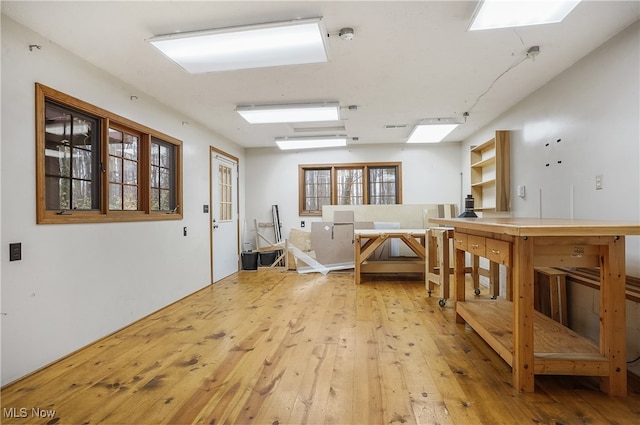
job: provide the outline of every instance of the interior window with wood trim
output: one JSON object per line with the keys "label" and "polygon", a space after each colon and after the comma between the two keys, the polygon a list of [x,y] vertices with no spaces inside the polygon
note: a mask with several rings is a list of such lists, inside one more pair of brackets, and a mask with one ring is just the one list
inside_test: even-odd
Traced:
{"label": "interior window with wood trim", "polygon": [[322,215],[322,205],[402,204],[401,167],[401,162],[388,163],[325,164],[299,165],[299,215],[317,216]]}
{"label": "interior window with wood trim", "polygon": [[233,219],[232,212],[232,191],[233,187],[232,182],[232,168],[227,165],[220,164],[219,167],[218,187],[219,197],[219,221],[230,221]]}
{"label": "interior window with wood trim", "polygon": [[40,84],[36,82],[36,194],[37,224],[161,220],[182,219],[181,200],[182,194],[181,141],[115,114]]}
{"label": "interior window with wood trim", "polygon": [[176,182],[178,181],[176,159],[178,156],[177,152],[178,146],[152,136],[151,141],[151,211],[168,212],[174,212],[178,206]]}

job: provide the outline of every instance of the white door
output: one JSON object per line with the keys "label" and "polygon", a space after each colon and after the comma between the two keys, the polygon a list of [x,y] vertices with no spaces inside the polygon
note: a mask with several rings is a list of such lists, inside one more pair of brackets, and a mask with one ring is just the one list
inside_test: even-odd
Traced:
{"label": "white door", "polygon": [[211,223],[211,246],[212,282],[216,282],[238,271],[239,263],[238,207],[238,184],[237,175],[238,165],[237,158],[230,156],[211,148],[211,209],[210,213]]}

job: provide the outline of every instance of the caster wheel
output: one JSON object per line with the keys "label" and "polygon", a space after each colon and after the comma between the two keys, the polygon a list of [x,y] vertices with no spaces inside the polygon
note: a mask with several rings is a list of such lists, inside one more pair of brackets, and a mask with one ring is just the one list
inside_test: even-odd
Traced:
{"label": "caster wheel", "polygon": [[446,299],[440,299],[438,302],[438,303],[440,307],[444,307],[446,303]]}
{"label": "caster wheel", "polygon": [[479,288],[477,288],[474,290],[474,294],[477,296],[480,295],[481,292]]}
{"label": "caster wheel", "polygon": [[491,296],[490,298],[493,300],[497,299],[497,296]]}
{"label": "caster wheel", "polygon": [[433,292],[429,290],[428,292],[428,296],[431,297],[432,293]]}

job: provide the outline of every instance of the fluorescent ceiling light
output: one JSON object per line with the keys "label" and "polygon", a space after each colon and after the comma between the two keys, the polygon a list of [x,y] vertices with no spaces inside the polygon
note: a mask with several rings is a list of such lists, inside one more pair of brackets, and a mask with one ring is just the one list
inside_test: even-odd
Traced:
{"label": "fluorescent ceiling light", "polygon": [[469,30],[476,30],[517,27],[531,25],[554,23],[560,22],[573,10],[580,0],[564,0],[526,1],[484,0],[479,5],[474,14]]}
{"label": "fluorescent ceiling light", "polygon": [[434,119],[426,120],[415,126],[406,143],[437,143],[441,141],[459,125],[453,118],[440,118],[438,119]]}
{"label": "fluorescent ceiling light", "polygon": [[275,141],[278,146],[282,150],[305,149],[337,147],[346,145],[347,137],[343,135],[338,135],[336,136],[299,137],[284,137],[276,138]]}
{"label": "fluorescent ceiling light", "polygon": [[304,122],[327,121],[336,121],[340,119],[338,102],[321,102],[323,103],[307,104],[271,105],[261,105],[239,106],[235,109],[245,120],[252,124],[269,123],[285,123]]}
{"label": "fluorescent ceiling light", "polygon": [[199,73],[311,63],[327,62],[326,34],[321,17],[283,22],[163,35],[154,37],[148,40],[153,46],[190,73]]}

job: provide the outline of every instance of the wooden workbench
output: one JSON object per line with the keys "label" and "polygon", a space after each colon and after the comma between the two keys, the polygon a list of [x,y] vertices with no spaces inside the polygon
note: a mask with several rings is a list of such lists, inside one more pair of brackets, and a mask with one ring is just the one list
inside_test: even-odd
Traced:
{"label": "wooden workbench", "polygon": [[[357,284],[361,284],[361,273],[421,273],[425,274],[426,270],[425,265],[425,257],[426,253],[425,244],[426,229],[357,229],[354,231],[355,241],[354,245],[355,253],[355,270],[354,277]],[[393,259],[376,261],[368,261],[374,252],[386,241],[393,238],[402,240],[418,257],[414,258]]]}
{"label": "wooden workbench", "polygon": [[[640,235],[640,223],[558,219],[480,218],[448,219],[435,218],[433,222],[454,228],[454,253],[456,318],[459,323],[468,323],[512,368],[514,387],[520,391],[534,392],[534,374],[600,376],[602,390],[612,396],[625,396],[627,392],[625,298],[625,235]],[[534,267],[600,267],[600,342],[598,346],[540,314],[534,312]],[[464,283],[465,251],[507,265],[513,277],[513,302],[505,300],[465,300]]]}

